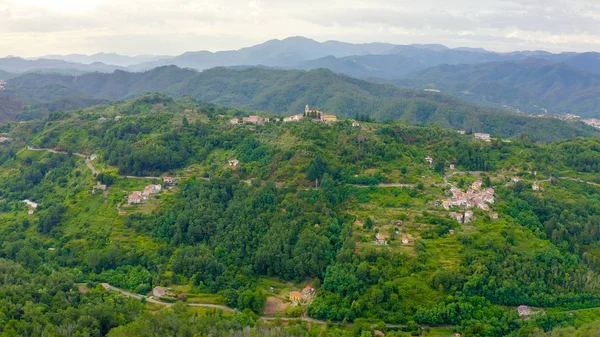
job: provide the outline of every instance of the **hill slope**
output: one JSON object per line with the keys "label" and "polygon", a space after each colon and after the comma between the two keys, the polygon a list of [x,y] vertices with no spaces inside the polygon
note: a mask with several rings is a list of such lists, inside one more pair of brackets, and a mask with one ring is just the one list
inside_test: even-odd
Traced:
{"label": "hill slope", "polygon": [[[535,139],[544,141],[581,135],[594,136],[597,132],[580,124],[568,124],[555,120],[530,118],[511,114],[506,111],[469,104],[451,96],[399,88],[391,85],[374,84],[321,69],[308,72],[298,71],[271,70],[254,68],[239,70],[216,68],[200,73],[171,66],[158,68],[144,73],[130,73],[119,71],[109,74],[87,74],[79,76],[28,74],[10,80],[7,89],[8,93],[27,102],[38,103],[51,101],[61,98],[81,96],[102,99],[117,100],[135,97],[150,92],[164,93],[176,97],[189,96],[205,101],[233,107],[255,110],[260,110],[283,115],[302,113],[306,104],[340,116],[351,117],[358,115],[367,115],[380,120],[404,120],[410,123],[430,123],[445,127],[470,131],[494,133],[503,137],[513,137],[530,132]],[[546,136],[536,130],[545,130]]]}
{"label": "hill slope", "polygon": [[520,62],[499,62],[470,65],[443,65],[424,70],[410,75],[405,79],[394,81],[398,85],[416,88],[435,88],[468,99],[481,102],[487,102],[514,107],[530,112],[542,112],[546,110],[552,113],[566,114],[571,113],[589,117],[598,117],[600,113],[600,76],[585,72],[562,63],[554,64],[541,60],[528,60]]}
{"label": "hill slope", "polygon": [[[579,139],[550,144],[533,144],[525,139],[512,142],[478,142],[471,136],[440,128],[366,122],[356,128],[347,120],[331,125],[306,119],[293,123],[270,122],[263,125],[231,125],[228,119],[248,112],[154,94],[131,100],[79,111],[53,114],[45,120],[5,125],[1,130],[14,140],[0,145],[0,216],[6,225],[0,226],[2,315],[15,315],[10,321],[0,319],[0,327],[16,336],[29,336],[33,330],[56,331],[70,324],[78,331],[97,326],[89,335],[128,336],[174,336],[183,331],[200,335],[224,329],[223,337],[257,320],[247,310],[261,314],[313,318],[314,333],[301,333],[302,324],[289,334],[265,333],[256,336],[357,336],[372,336],[374,327],[394,336],[420,335],[424,325],[429,335],[450,336],[457,332],[473,337],[530,336],[531,329],[571,325],[584,319],[598,320],[599,310],[576,311],[600,306],[599,215],[600,139]],[[213,329],[199,327],[205,316],[188,308],[183,300],[153,316],[145,313],[178,298],[196,305],[209,303],[239,309],[232,314],[238,325],[227,324],[228,315],[208,312]],[[158,285],[169,288],[168,298],[128,301],[112,288],[108,293],[101,283],[146,296]],[[300,307],[286,301],[292,291],[308,286],[317,288]],[[463,206],[446,209],[441,202],[466,196],[473,203],[468,222]],[[531,305],[543,313],[519,320],[517,305]],[[153,191],[137,204],[127,202],[132,191]],[[334,330],[341,321],[355,321],[345,332]],[[25,206],[24,198],[39,204],[34,211]],[[176,184],[162,182],[165,176],[176,177]],[[493,198],[493,202],[476,201],[483,195]],[[432,166],[424,160],[427,155],[435,159]],[[26,308],[19,315],[12,312],[17,307]],[[392,331],[401,323],[403,331]]]}

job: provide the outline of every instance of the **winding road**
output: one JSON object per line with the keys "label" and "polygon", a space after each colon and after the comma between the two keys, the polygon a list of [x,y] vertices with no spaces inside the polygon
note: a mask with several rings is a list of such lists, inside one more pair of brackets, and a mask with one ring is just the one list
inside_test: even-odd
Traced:
{"label": "winding road", "polygon": [[[146,302],[167,306],[172,306],[173,303],[166,302],[152,298],[153,297],[147,297],[122,289],[109,285],[107,289],[118,292],[125,296],[134,298],[139,299],[146,298]],[[303,316],[294,318],[279,317],[271,316],[260,316],[261,320],[270,321],[276,320],[289,321],[300,320],[311,323],[320,324],[327,324],[327,321],[315,319],[307,316]],[[233,312],[237,312],[237,309],[228,307],[223,305],[212,304],[194,303],[186,303],[187,306],[194,307],[200,307],[216,309],[220,309],[224,311]],[[405,325],[391,324],[385,324],[389,328],[401,328]],[[349,322],[344,324],[351,327],[354,323]],[[332,322],[333,324],[342,325],[342,322]]]}

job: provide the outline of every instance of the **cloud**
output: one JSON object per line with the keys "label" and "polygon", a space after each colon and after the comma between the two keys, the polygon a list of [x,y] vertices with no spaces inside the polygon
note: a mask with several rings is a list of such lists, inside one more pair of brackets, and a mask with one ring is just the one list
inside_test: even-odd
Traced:
{"label": "cloud", "polygon": [[131,54],[155,53],[164,54],[176,54],[191,50],[210,50],[235,49],[275,38],[300,35],[322,40],[333,39],[351,42],[440,43],[455,47],[461,46],[480,47],[502,51],[521,49],[574,50],[579,51],[600,49],[600,4],[587,0],[479,0],[475,6],[472,0],[419,0],[303,0],[206,0],[202,1],[184,0],[0,0],[0,43],[3,54],[15,54],[31,56],[53,53],[89,53],[108,51]]}

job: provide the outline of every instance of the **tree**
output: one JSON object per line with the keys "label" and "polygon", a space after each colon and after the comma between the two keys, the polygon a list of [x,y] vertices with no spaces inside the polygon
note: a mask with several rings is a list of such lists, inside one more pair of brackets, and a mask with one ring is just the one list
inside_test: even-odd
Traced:
{"label": "tree", "polygon": [[310,163],[307,169],[307,179],[311,181],[314,181],[318,179],[325,173],[326,169],[326,164],[323,160],[320,154],[317,154]]}
{"label": "tree", "polygon": [[373,228],[374,224],[373,220],[369,217],[368,216],[365,222],[364,227],[365,229],[369,229],[369,230]]}

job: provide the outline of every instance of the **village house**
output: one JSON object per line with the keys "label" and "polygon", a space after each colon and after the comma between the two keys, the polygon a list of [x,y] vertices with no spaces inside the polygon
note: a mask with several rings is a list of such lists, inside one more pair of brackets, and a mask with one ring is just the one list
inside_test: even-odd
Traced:
{"label": "village house", "polygon": [[462,135],[465,135],[466,133],[467,132],[463,130],[459,130],[456,132]]}
{"label": "village house", "polygon": [[302,293],[307,296],[308,296],[314,293],[315,289],[309,286],[307,286],[303,289]]}
{"label": "village house", "polygon": [[106,291],[110,291],[111,287],[108,283],[101,283],[101,285]]}
{"label": "village house", "polygon": [[299,304],[300,303],[305,299],[305,295],[297,291],[291,291],[289,295],[290,300],[295,304]]}
{"label": "village house", "polygon": [[234,118],[230,119],[229,123],[233,125],[241,124],[240,123],[240,122],[239,118]]}
{"label": "village house", "polygon": [[522,305],[517,308],[518,314],[521,317],[527,317],[531,315],[531,307],[524,305]]}
{"label": "village house", "polygon": [[433,162],[434,161],[432,157],[428,156],[426,156],[425,159],[425,161],[429,163],[431,165]]}
{"label": "village house", "polygon": [[22,202],[26,203],[29,207],[36,209],[38,206],[38,204],[27,199],[23,200]]}
{"label": "village house", "polygon": [[117,121],[121,120],[122,118],[122,116],[118,115],[116,116],[115,116],[114,120]]}
{"label": "village house", "polygon": [[488,142],[491,142],[491,135],[486,133],[475,133],[474,135],[475,139]]}
{"label": "village house", "polygon": [[283,118],[283,122],[296,122],[301,120],[301,119],[305,116],[301,114],[297,114],[295,115]]}
{"label": "village house", "polygon": [[102,184],[99,182],[97,182],[93,187],[94,192],[96,190],[104,190],[102,191],[106,190],[107,186],[108,185]]}
{"label": "village house", "polygon": [[142,195],[146,200],[148,196],[152,194],[156,194],[160,192],[162,188],[162,186],[160,185],[156,185],[152,184],[145,187],[143,193],[142,191]]}
{"label": "village house", "polygon": [[160,286],[156,286],[152,291],[153,296],[158,298],[167,296],[168,295],[167,290],[166,288]]}
{"label": "village house", "polygon": [[381,337],[385,337],[385,333],[383,333],[383,332],[379,330],[375,330],[374,333],[375,336]]}
{"label": "village house", "polygon": [[492,213],[491,218],[494,219],[498,219],[499,215],[498,217],[498,213]]}
{"label": "village house", "polygon": [[54,251],[57,249],[53,247],[51,247],[47,249],[49,250],[47,251]]}
{"label": "village house", "polygon": [[3,80],[0,80],[0,91],[4,91],[5,89],[6,84],[7,86],[7,82]]}
{"label": "village house", "polygon": [[450,170],[454,170],[455,168],[455,164],[451,163],[453,164],[450,164]]}
{"label": "village house", "polygon": [[513,177],[511,178],[513,179],[511,179],[513,183],[517,183],[521,181],[521,179],[519,177],[515,176]]}
{"label": "village house", "polygon": [[2,136],[1,138],[0,136],[0,143],[3,143],[11,141],[13,139],[6,137]]}
{"label": "village house", "polygon": [[387,245],[387,240],[379,233],[377,233],[376,236],[375,244],[378,245]]}
{"label": "village house", "polygon": [[534,182],[532,185],[532,190],[534,191],[538,191],[540,190],[540,186],[536,183],[538,182]]}
{"label": "village house", "polygon": [[33,215],[34,214],[34,210],[28,210],[28,215]]}
{"label": "village house", "polygon": [[473,211],[469,210],[465,212],[464,217],[464,223],[470,223],[472,222],[474,218],[474,214]]}
{"label": "village house", "polygon": [[243,122],[245,123],[262,124],[264,123],[264,119],[259,116],[251,116],[247,117],[243,117]]}
{"label": "village house", "polygon": [[337,120],[337,116],[333,115],[322,115],[321,120],[321,121],[326,122],[336,122]]}
{"label": "village house", "polygon": [[358,122],[353,120],[352,122],[352,126],[355,127],[359,127],[360,125]]}
{"label": "village house", "polygon": [[404,239],[403,237],[401,241],[402,243],[402,244],[406,245],[410,243],[410,240],[408,238],[404,237]]}
{"label": "village house", "polygon": [[98,157],[98,155],[97,154],[93,154],[89,157],[90,161],[93,161],[97,159]]}
{"label": "village house", "polygon": [[456,220],[459,224],[463,224],[464,222],[464,215],[461,213],[451,212],[450,215],[453,219],[457,219]]}
{"label": "village house", "polygon": [[104,121],[108,119],[104,117],[100,117],[99,119],[100,121]]}
{"label": "village house", "polygon": [[143,199],[142,193],[138,191],[136,191],[129,195],[128,200],[128,204],[140,204]]}
{"label": "village house", "polygon": [[235,159],[232,159],[228,161],[229,166],[233,167],[237,167],[239,164],[239,160]]}
{"label": "village house", "polygon": [[451,229],[450,228],[449,233],[450,235],[454,235],[455,234],[455,230]]}
{"label": "village house", "polygon": [[176,181],[176,178],[168,176],[164,176],[163,179],[164,184],[169,185],[174,185]]}

